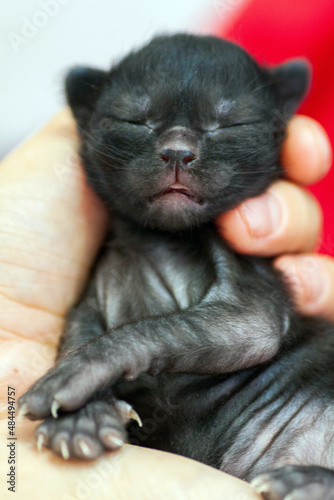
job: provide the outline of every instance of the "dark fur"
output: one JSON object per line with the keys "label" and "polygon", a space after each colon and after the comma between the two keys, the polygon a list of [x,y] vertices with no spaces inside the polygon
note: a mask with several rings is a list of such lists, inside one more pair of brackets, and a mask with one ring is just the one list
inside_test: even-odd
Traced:
{"label": "dark fur", "polygon": [[[142,429],[132,422],[127,428],[130,442],[183,454],[247,479],[265,471],[290,464],[296,467],[279,469],[258,482],[257,488],[267,489],[266,498],[282,498],[296,488],[305,500],[334,498],[333,473],[325,468],[334,467],[334,409],[334,326],[319,319],[304,318],[294,311],[284,282],[269,260],[235,254],[216,234],[214,220],[217,215],[262,192],[283,173],[279,158],[286,125],[308,88],[308,65],[296,60],[272,69],[262,68],[239,46],[211,37],[180,35],[156,38],[149,45],[125,58],[108,73],[80,67],[70,72],[66,84],[68,100],[77,121],[82,140],[81,153],[89,181],[113,214],[110,233],[80,303],[72,310],[60,346],[57,365],[20,399],[29,418],[48,418],[38,430],[47,446],[62,454],[61,441],[65,439],[69,455],[92,459],[106,448],[118,447],[104,436],[123,438],[125,417],[116,400],[123,399],[130,403],[143,419]],[[63,411],[58,421],[50,417],[51,405],[55,399]],[[191,191],[165,194],[176,180]],[[77,442],[81,438],[89,445],[85,455]]]}

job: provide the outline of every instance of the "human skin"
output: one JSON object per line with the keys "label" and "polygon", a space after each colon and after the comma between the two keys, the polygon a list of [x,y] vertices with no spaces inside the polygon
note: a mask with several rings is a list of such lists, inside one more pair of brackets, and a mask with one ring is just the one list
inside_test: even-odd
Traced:
{"label": "human skin", "polygon": [[[62,330],[65,316],[80,294],[107,227],[108,217],[104,205],[86,184],[83,170],[76,154],[78,141],[73,120],[68,110],[64,110],[36,135],[2,161],[0,172],[0,334],[2,343],[0,352],[1,414],[0,430],[4,443],[7,436],[7,386],[15,387],[16,399],[53,364],[58,340]],[[291,120],[282,155],[287,177],[271,187],[267,195],[245,202],[242,206],[220,217],[217,223],[219,230],[239,252],[278,256],[274,262],[290,276],[298,308],[309,315],[315,313],[334,318],[330,305],[334,298],[334,264],[332,259],[311,253],[318,243],[321,230],[321,214],[318,203],[302,186],[323,178],[331,164],[331,152],[326,134],[316,122],[306,117],[298,116]],[[92,498],[107,499],[200,499],[249,500],[258,498],[246,483],[191,460],[159,451],[125,445],[118,453],[108,453],[90,464],[76,461],[65,462],[46,450],[37,453],[32,435],[36,423],[24,421],[17,424],[18,491],[15,497],[21,500]],[[1,472],[8,472],[6,448],[1,446],[0,456]],[[12,498],[5,485],[1,485],[2,498]],[[261,226],[260,218],[263,211],[267,214]],[[268,203],[266,196],[273,196],[276,201]],[[313,265],[304,265],[305,259]]]}

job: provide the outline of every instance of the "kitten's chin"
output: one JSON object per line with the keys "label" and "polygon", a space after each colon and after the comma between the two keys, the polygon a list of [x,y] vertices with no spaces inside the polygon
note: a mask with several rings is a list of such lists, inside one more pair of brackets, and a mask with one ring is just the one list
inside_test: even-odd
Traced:
{"label": "kitten's chin", "polygon": [[203,205],[204,201],[194,194],[189,191],[180,191],[168,190],[156,196],[155,196],[151,202],[151,204],[157,204],[164,208],[162,209],[174,211],[181,210],[188,207],[194,207],[195,210],[197,205]]}
{"label": "kitten's chin", "polygon": [[177,192],[167,192],[162,195],[153,198],[149,203],[146,215],[146,224],[155,228],[174,232],[198,226],[205,221],[206,206],[206,202],[196,197],[191,197],[186,194]]}

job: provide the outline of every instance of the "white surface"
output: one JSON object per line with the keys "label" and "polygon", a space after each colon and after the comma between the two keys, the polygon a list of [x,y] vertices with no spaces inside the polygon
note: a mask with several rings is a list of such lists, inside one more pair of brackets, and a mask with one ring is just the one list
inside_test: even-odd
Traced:
{"label": "white surface", "polygon": [[3,6],[0,24],[1,33],[0,56],[2,70],[0,100],[1,117],[0,126],[0,156],[2,156],[38,128],[63,105],[63,76],[70,67],[77,64],[85,64],[105,68],[129,50],[142,44],[155,34],[174,31],[208,32],[207,26],[217,21],[222,0],[58,0],[18,0],[10,1],[0,0]]}

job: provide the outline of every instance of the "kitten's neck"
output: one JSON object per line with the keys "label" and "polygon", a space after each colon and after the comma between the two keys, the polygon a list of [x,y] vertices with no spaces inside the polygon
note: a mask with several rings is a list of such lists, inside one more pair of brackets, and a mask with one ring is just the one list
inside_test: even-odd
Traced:
{"label": "kitten's neck", "polygon": [[108,233],[110,237],[125,238],[129,237],[148,238],[154,237],[178,240],[198,240],[198,238],[202,239],[205,234],[209,233],[216,232],[215,221],[210,221],[206,223],[180,231],[174,231],[176,232],[162,230],[158,228],[152,228],[148,226],[144,226],[133,220],[118,213],[113,213],[110,218],[109,230]]}

